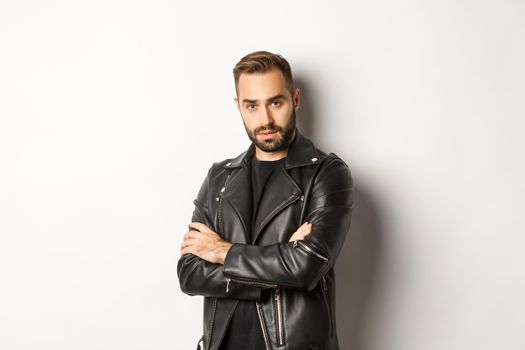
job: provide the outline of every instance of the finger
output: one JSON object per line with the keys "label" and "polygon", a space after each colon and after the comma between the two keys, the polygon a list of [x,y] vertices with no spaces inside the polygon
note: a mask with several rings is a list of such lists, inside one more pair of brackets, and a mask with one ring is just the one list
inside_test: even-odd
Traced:
{"label": "finger", "polygon": [[182,240],[184,241],[189,242],[195,242],[193,243],[200,241],[203,237],[201,233],[192,233],[191,236],[186,237]]}
{"label": "finger", "polygon": [[181,250],[181,255],[190,254],[192,254],[197,255],[194,252],[194,248],[190,246],[191,247],[186,247],[182,249]]}
{"label": "finger", "polygon": [[194,238],[196,237],[199,232],[200,234],[200,232],[193,230],[191,230],[187,232],[183,235],[183,239]]}
{"label": "finger", "polygon": [[294,240],[299,238],[303,236],[303,235],[308,233],[309,232],[307,228],[303,228],[305,229],[299,229],[295,232],[292,235],[290,239],[290,240],[294,239]]}
{"label": "finger", "polygon": [[309,235],[307,234],[299,234],[295,237],[298,239],[303,239],[307,236]]}
{"label": "finger", "polygon": [[298,233],[294,233],[290,239],[289,241],[294,241],[300,239],[301,237]]}
{"label": "finger", "polygon": [[299,234],[303,234],[307,233],[306,234],[311,232],[311,226],[306,226],[304,227],[299,230],[298,231]]}
{"label": "finger", "polygon": [[198,222],[193,222],[189,224],[189,228],[197,231],[204,232],[208,230],[210,230],[209,227],[202,223]]}
{"label": "finger", "polygon": [[301,232],[300,231],[299,235],[302,239],[303,238],[309,235],[310,233],[311,235],[311,230],[306,230]]}
{"label": "finger", "polygon": [[302,228],[304,228],[312,227],[312,224],[308,222],[305,222],[304,224],[300,226],[300,230]]}
{"label": "finger", "polygon": [[181,244],[181,249],[183,249],[183,248],[195,245],[196,242],[198,242],[194,239],[184,239]]}
{"label": "finger", "polygon": [[307,234],[304,234],[300,233],[296,235],[296,239],[303,239],[305,238]]}
{"label": "finger", "polygon": [[308,226],[310,224],[308,222],[304,222],[299,228],[300,229]]}
{"label": "finger", "polygon": [[300,239],[304,239],[311,233],[309,232],[305,233],[300,236]]}
{"label": "finger", "polygon": [[307,224],[304,224],[300,226],[295,232],[300,232],[308,227]]}
{"label": "finger", "polygon": [[303,230],[311,230],[312,226],[312,225],[313,224],[310,223],[306,224],[303,228]]}
{"label": "finger", "polygon": [[311,233],[312,228],[312,224],[308,222],[305,222],[293,233],[288,242],[297,240],[299,239],[303,239],[307,234]]}

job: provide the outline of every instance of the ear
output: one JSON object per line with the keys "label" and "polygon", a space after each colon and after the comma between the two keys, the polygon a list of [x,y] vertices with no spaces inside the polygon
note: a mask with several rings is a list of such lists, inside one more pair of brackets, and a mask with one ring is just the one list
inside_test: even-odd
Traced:
{"label": "ear", "polygon": [[235,97],[234,100],[234,102],[238,110],[240,111],[240,106],[239,101],[237,97]]}
{"label": "ear", "polygon": [[300,94],[301,96],[300,89],[298,88],[296,88],[294,92],[293,99],[294,104],[295,108],[295,112],[296,111],[299,109],[300,101]]}

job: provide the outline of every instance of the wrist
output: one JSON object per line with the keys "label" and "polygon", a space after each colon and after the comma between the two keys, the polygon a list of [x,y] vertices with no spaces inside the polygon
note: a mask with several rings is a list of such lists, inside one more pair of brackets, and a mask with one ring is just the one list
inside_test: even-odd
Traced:
{"label": "wrist", "polygon": [[224,265],[224,262],[227,254],[229,250],[233,244],[229,242],[224,241],[223,243],[222,241],[218,250],[218,263],[222,265]]}

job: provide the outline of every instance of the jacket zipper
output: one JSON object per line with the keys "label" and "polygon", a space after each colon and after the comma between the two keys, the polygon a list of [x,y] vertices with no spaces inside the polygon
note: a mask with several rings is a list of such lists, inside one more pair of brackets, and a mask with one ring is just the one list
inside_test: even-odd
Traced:
{"label": "jacket zipper", "polygon": [[280,211],[284,208],[290,205],[296,201],[300,198],[300,194],[295,194],[295,195],[283,203],[278,207],[273,210],[268,216],[266,220],[261,223],[258,230],[256,232],[253,239],[252,244],[254,244],[258,237],[260,233],[267,223],[270,220]]}
{"label": "jacket zipper", "polygon": [[229,178],[231,173],[228,173],[227,177],[221,190],[219,194],[218,201],[219,199],[218,210],[218,221],[220,233],[223,234],[224,232],[222,218],[222,203],[223,199],[222,192],[225,190],[226,184]]}
{"label": "jacket zipper", "polygon": [[262,331],[265,344],[266,350],[270,350],[269,340],[266,327],[264,320],[264,318],[262,312],[262,307],[260,303],[256,301],[256,305],[257,313]]}
{"label": "jacket zipper", "polygon": [[222,222],[222,194],[219,195],[218,213],[219,228],[221,231],[221,233],[223,233]]}
{"label": "jacket zipper", "polygon": [[263,282],[248,280],[233,279],[227,277],[226,280],[226,291],[228,294],[229,290],[229,285],[231,281],[235,282],[248,285],[257,286],[265,288],[277,288],[277,285]]}
{"label": "jacket zipper", "polygon": [[[208,348],[211,344],[211,343],[215,318],[217,305],[217,298],[214,298],[213,310],[210,325],[210,332],[208,342]],[[220,233],[224,232],[223,231],[222,214],[222,193],[220,193],[218,199],[219,197],[218,212],[218,222]],[[223,188],[223,190],[225,186],[227,181],[230,176],[229,172],[225,181]],[[205,339],[202,344],[205,345]]]}
{"label": "jacket zipper", "polygon": [[214,298],[213,310],[210,325],[209,338],[207,341],[205,340],[207,339],[203,339],[203,346],[206,347],[206,342],[209,343],[207,345],[209,347],[210,347],[213,333],[214,322],[216,313],[217,303],[217,298]]}
{"label": "jacket zipper", "polygon": [[332,336],[334,332],[334,325],[331,305],[329,295],[327,283],[324,275],[321,279],[322,284],[323,292],[325,296],[325,300],[326,300],[329,312],[330,324],[330,330]]}
{"label": "jacket zipper", "polygon": [[[267,288],[275,288],[278,286],[275,284],[273,284],[255,281],[247,281],[236,279],[226,278],[226,293],[230,292],[229,291],[229,285],[231,281],[237,282],[238,283]],[[218,219],[219,229],[222,234],[224,232],[222,218],[222,204],[223,198],[222,193],[225,189],[227,183],[231,173],[229,173],[219,194],[218,215]]]}
{"label": "jacket zipper", "polygon": [[276,324],[278,345],[280,346],[284,345],[284,323],[282,311],[282,306],[281,293],[280,289],[276,289],[274,293],[275,306],[276,320]]}
{"label": "jacket zipper", "polygon": [[301,240],[295,240],[293,244],[294,249],[295,248],[298,246],[302,248],[308,252],[308,253],[312,254],[317,257],[324,261],[324,262],[328,262],[329,258],[321,254],[314,250],[309,246]]}

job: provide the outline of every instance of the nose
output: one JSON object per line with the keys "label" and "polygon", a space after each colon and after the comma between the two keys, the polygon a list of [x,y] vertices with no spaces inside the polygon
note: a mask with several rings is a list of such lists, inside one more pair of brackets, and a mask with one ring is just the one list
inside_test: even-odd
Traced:
{"label": "nose", "polygon": [[261,111],[260,120],[261,125],[267,125],[272,123],[273,121],[273,119],[270,111],[268,107],[266,106],[262,106],[264,107],[259,110]]}

